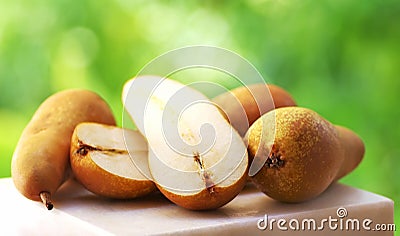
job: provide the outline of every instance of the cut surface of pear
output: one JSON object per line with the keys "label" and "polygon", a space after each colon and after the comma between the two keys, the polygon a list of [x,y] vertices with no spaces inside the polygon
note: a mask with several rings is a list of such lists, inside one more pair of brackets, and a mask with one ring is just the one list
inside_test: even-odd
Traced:
{"label": "cut surface of pear", "polygon": [[81,123],[76,127],[72,138],[71,147],[71,167],[76,178],[80,182],[90,191],[101,196],[120,199],[133,198],[145,195],[155,190],[155,186],[153,182],[148,179],[149,173],[147,159],[148,150],[146,140],[139,132],[95,123]]}
{"label": "cut surface of pear", "polygon": [[[149,149],[149,169],[153,179],[162,193],[173,202],[183,207],[196,210],[217,208],[229,202],[239,193],[246,183],[248,160],[246,148],[240,136],[224,118],[213,104],[199,91],[175,81],[155,76],[142,76],[127,82],[124,88],[123,97],[124,106],[139,129],[148,141]],[[137,108],[143,108],[142,112]]]}

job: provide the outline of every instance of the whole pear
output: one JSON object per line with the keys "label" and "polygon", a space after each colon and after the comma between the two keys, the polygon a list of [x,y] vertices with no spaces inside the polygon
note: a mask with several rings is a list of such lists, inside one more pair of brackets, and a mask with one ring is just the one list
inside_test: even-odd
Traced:
{"label": "whole pear", "polygon": [[218,106],[218,107],[223,115],[238,132],[242,136],[244,136],[249,127],[262,115],[276,108],[291,106],[296,106],[296,103],[290,93],[276,85],[260,83],[247,86],[242,86],[221,94],[211,100]]}
{"label": "whole pear", "polygon": [[309,109],[298,107],[287,107],[276,109],[267,113],[257,120],[249,129],[246,135],[245,140],[248,145],[249,156],[253,162],[250,171],[251,179],[259,189],[272,198],[284,202],[299,202],[308,200],[317,196],[325,190],[337,177],[345,156],[345,148],[342,144],[340,134],[337,128],[332,124],[315,112]]}

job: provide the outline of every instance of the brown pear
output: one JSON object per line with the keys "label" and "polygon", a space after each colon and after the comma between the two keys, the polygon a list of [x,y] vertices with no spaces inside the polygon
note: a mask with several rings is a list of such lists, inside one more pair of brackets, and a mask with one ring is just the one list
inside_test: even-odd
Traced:
{"label": "brown pear", "polygon": [[278,86],[270,84],[259,83],[247,86],[243,86],[224,93],[212,99],[212,100],[219,108],[221,112],[225,117],[238,132],[243,137],[250,125],[262,115],[276,108],[291,106],[296,106],[296,103],[290,94],[282,88]]}
{"label": "brown pear", "polygon": [[251,179],[259,189],[272,198],[284,202],[299,202],[308,200],[317,196],[321,193],[336,179],[343,162],[345,154],[344,148],[340,139],[341,137],[337,129],[329,122],[313,111],[305,108],[295,107],[288,107],[274,110],[264,115],[260,118],[251,126],[246,135],[245,139],[248,145],[249,156],[254,159],[251,165],[250,170]]}
{"label": "brown pear", "polygon": [[114,125],[115,121],[112,111],[106,102],[97,94],[91,91],[74,89],[56,93],[45,100],[38,109],[22,133],[13,155],[11,166],[13,182],[20,193],[29,199],[37,201],[43,201],[46,206],[49,210],[53,208],[50,198],[67,177],[69,172],[69,153],[72,134],[77,124],[88,121]]}
{"label": "brown pear", "polygon": [[344,161],[335,178],[336,181],[353,171],[361,162],[364,156],[365,152],[365,147],[364,143],[360,137],[356,133],[349,129],[335,124],[335,126],[339,134],[339,138],[344,152]]}

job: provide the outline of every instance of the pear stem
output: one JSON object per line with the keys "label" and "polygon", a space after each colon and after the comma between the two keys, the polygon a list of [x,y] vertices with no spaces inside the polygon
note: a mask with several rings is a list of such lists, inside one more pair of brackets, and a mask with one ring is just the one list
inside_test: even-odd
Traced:
{"label": "pear stem", "polygon": [[46,207],[48,210],[52,210],[53,209],[53,205],[51,201],[51,194],[48,192],[44,191],[39,194],[39,195],[43,203]]}

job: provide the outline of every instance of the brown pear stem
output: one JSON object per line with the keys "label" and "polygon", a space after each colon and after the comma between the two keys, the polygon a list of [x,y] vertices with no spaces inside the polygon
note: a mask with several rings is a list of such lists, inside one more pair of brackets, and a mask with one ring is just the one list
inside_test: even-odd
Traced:
{"label": "brown pear stem", "polygon": [[51,194],[49,192],[43,191],[45,192],[41,192],[39,195],[43,203],[46,207],[48,210],[52,210],[53,209],[53,205],[51,201]]}

